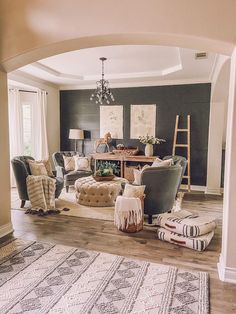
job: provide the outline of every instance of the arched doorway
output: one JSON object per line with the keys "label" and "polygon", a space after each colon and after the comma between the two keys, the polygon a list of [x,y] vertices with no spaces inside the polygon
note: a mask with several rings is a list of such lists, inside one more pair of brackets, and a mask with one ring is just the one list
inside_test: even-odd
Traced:
{"label": "arched doorway", "polygon": [[[190,37],[173,34],[166,35],[166,34],[135,33],[117,34],[110,35],[101,35],[84,37],[54,42],[46,46],[43,45],[28,51],[18,56],[11,57],[2,61],[2,68],[8,72],[16,69],[24,65],[55,54],[73,50],[104,45],[131,44],[150,44],[154,45],[157,44],[174,46],[176,45],[184,47],[198,48],[200,49],[204,47],[208,50],[216,51],[220,53],[227,51],[221,47],[218,42],[211,40],[194,37],[195,36]],[[6,148],[5,158],[8,162],[8,144],[6,140],[6,143],[2,143],[2,147]],[[6,118],[7,114],[5,111],[2,117]],[[3,86],[6,78],[6,75],[3,79]],[[6,101],[6,95],[3,100]],[[6,86],[2,87],[6,89]]]}

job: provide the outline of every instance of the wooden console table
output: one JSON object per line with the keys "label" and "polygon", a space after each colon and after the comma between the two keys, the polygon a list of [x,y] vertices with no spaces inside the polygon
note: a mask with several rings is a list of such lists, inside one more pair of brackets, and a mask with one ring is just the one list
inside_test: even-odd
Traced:
{"label": "wooden console table", "polygon": [[[157,157],[158,156],[147,157],[143,155],[128,156],[124,156],[108,153],[93,153],[95,154],[91,154],[91,156],[95,161],[95,172],[96,170],[96,161],[100,160],[109,161],[116,161],[120,162],[120,176],[132,181],[133,178],[132,175],[128,169],[129,168],[138,168],[138,165],[148,163],[152,163]],[[129,166],[130,163],[132,163],[132,166]]]}

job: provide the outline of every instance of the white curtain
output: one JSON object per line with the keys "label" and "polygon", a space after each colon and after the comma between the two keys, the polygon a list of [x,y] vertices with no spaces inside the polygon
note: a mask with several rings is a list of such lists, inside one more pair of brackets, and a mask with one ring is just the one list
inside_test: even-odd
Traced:
{"label": "white curtain", "polygon": [[47,109],[47,95],[45,91],[39,90],[37,92],[37,98],[36,103],[32,108],[32,153],[33,157],[37,160],[46,159],[49,157],[48,145],[47,136],[46,119]]}
{"label": "white curtain", "polygon": [[[29,103],[31,107],[31,146],[32,156],[37,160],[46,159],[49,157],[47,135],[46,124],[47,102],[47,96],[46,91],[38,90],[36,96],[28,98],[27,103]],[[10,144],[10,155],[11,159],[17,156],[24,155],[24,145],[23,108],[22,106],[24,102],[23,95],[21,98],[21,92],[17,89],[9,89],[9,122]],[[11,186],[14,187],[16,186],[14,175],[11,166]]]}
{"label": "white curtain", "polygon": [[[18,89],[13,89],[9,90],[9,126],[10,148],[10,157],[11,159],[16,156],[23,155],[24,151],[23,138],[23,133],[22,112],[22,108],[20,98],[20,93]],[[11,186],[16,186],[14,175],[11,166]]]}

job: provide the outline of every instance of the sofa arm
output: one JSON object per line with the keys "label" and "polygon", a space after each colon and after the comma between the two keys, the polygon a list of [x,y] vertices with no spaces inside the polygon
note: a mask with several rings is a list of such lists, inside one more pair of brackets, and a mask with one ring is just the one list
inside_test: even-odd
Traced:
{"label": "sofa arm", "polygon": [[56,166],[56,177],[63,178],[64,178],[65,172],[65,168],[60,166]]}

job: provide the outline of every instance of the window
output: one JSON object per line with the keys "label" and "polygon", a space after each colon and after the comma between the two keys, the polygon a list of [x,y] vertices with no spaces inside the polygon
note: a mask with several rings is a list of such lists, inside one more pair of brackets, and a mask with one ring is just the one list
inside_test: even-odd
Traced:
{"label": "window", "polygon": [[29,103],[22,103],[22,107],[23,125],[23,139],[24,151],[24,155],[31,156],[32,154],[32,105]]}

